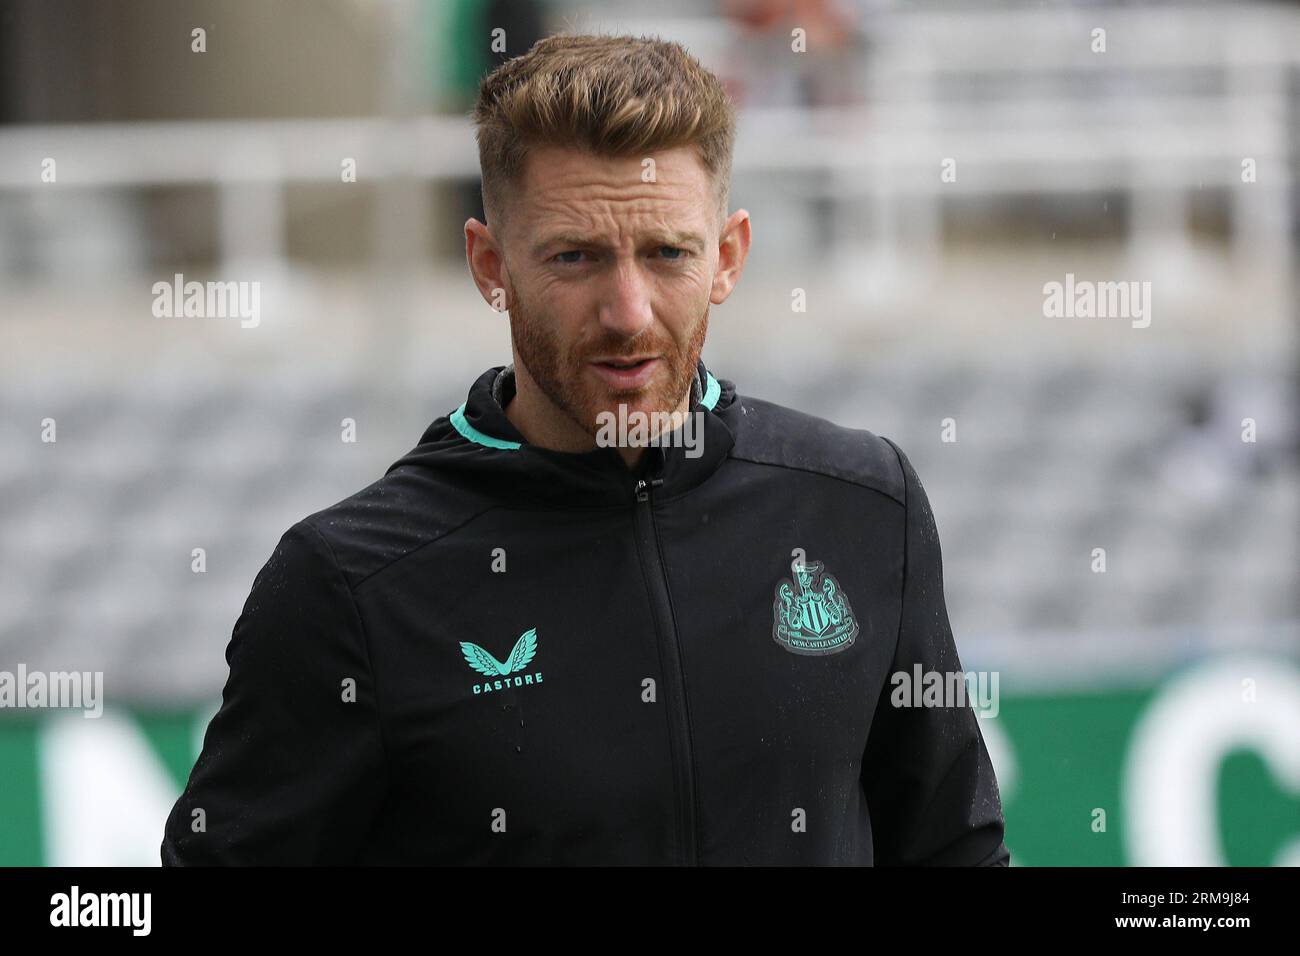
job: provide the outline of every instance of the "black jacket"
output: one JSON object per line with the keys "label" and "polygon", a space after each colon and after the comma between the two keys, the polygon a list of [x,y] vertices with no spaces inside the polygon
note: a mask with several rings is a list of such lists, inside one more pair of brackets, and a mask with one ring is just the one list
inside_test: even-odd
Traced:
{"label": "black jacket", "polygon": [[513,392],[512,369],[490,368],[474,382],[462,407],[431,424],[418,445],[370,487],[292,526],[258,575],[226,651],[230,675],[196,765],[165,826],[163,864],[449,863],[460,864],[1007,864],[998,785],[972,708],[891,706],[891,673],[961,670],[943,599],[939,540],[925,493],[906,456],[889,440],[737,393],[700,364],[690,405],[704,420],[699,448],[650,447],[634,474],[609,446],[576,455],[527,445],[502,411]]}

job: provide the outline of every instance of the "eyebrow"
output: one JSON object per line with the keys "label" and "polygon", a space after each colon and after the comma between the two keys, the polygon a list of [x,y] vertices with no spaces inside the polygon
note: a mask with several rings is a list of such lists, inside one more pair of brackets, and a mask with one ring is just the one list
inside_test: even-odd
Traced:
{"label": "eyebrow", "polygon": [[[575,233],[562,233],[545,237],[534,244],[532,251],[535,256],[541,256],[548,248],[571,248],[604,250],[609,247],[603,243]],[[694,232],[653,232],[647,237],[646,244],[652,244],[656,246],[664,245],[682,248],[703,249],[704,239]]]}

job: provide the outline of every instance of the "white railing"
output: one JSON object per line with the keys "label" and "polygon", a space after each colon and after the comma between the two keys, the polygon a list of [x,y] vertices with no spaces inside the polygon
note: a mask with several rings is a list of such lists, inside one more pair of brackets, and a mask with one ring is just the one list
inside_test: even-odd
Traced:
{"label": "white railing", "polygon": [[[1275,7],[1226,8],[1096,9],[888,12],[864,25],[871,42],[863,106],[846,109],[755,109],[742,112],[735,173],[766,178],[806,172],[837,209],[828,243],[860,263],[865,253],[925,260],[936,251],[940,204],[945,195],[1066,194],[1117,190],[1132,199],[1131,238],[1135,249],[1157,247],[1176,254],[1185,238],[1185,205],[1195,189],[1226,189],[1232,211],[1234,252],[1253,261],[1293,262],[1289,201],[1295,175],[1289,124],[1300,110],[1287,96],[1289,72],[1300,67],[1300,13]],[[402,234],[420,211],[400,199],[404,182],[475,179],[479,172],[472,128],[464,116],[420,116],[407,119],[386,118],[85,124],[0,128],[0,189],[28,191],[56,188],[42,180],[42,160],[55,159],[60,187],[119,189],[181,184],[210,184],[217,187],[222,258],[283,256],[283,187],[290,182],[340,182],[342,161],[355,159],[358,179],[382,184],[378,236]],[[1010,93],[954,97],[943,90],[993,77],[1014,83]],[[1082,76],[1100,84],[1077,95],[1051,92],[1061,79]],[[1093,25],[1107,29],[1107,53],[1092,53],[1088,42]],[[947,157],[957,160],[957,180],[942,181],[939,164]],[[1259,181],[1242,183],[1242,161],[1255,162]],[[1159,93],[1142,77],[1160,74]]]}

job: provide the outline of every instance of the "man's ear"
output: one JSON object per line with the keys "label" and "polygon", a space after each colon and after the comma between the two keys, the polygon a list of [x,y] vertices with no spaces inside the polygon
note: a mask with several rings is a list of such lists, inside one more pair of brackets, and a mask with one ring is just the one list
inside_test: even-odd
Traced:
{"label": "man's ear", "polygon": [[495,311],[506,311],[509,307],[505,291],[508,284],[502,247],[488,226],[471,217],[465,224],[466,256],[472,278],[484,299]]}
{"label": "man's ear", "polygon": [[750,217],[747,210],[741,209],[732,214],[726,221],[719,237],[719,257],[710,294],[710,302],[718,306],[724,302],[739,281],[749,249],[751,240]]}

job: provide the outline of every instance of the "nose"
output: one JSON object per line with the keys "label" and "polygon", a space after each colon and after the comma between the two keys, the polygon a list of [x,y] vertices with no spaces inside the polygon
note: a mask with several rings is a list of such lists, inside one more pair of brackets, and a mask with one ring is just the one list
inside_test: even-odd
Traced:
{"label": "nose", "polygon": [[599,311],[599,321],[603,328],[629,338],[634,337],[653,324],[653,316],[648,285],[635,262],[620,261],[609,275],[609,287],[603,296]]}

